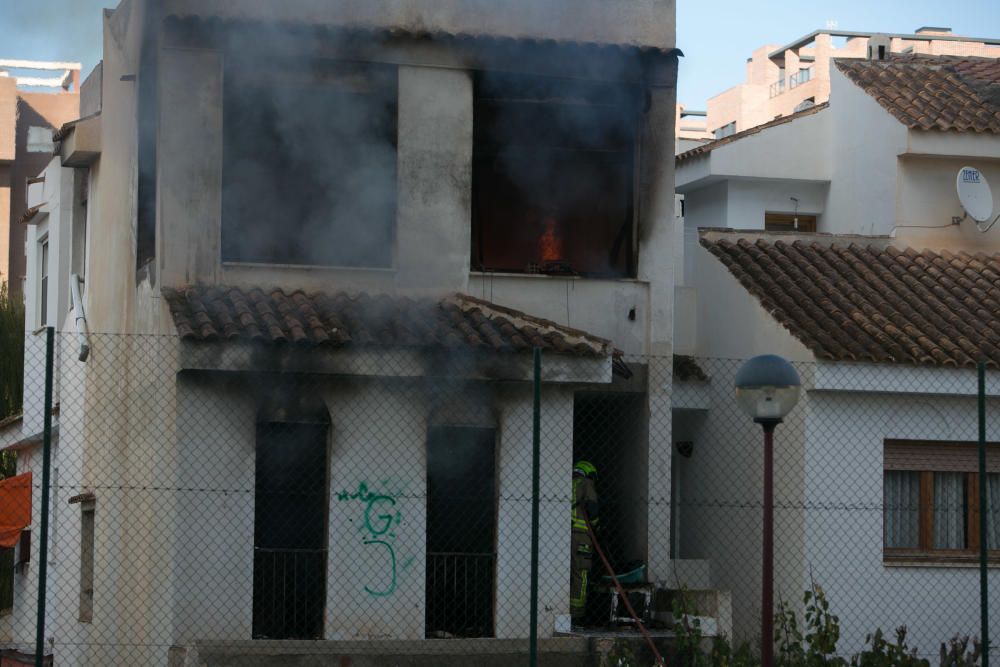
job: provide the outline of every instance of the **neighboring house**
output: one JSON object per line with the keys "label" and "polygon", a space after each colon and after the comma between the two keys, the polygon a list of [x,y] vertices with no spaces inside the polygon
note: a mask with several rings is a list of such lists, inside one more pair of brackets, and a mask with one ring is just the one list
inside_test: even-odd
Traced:
{"label": "neighboring house", "polygon": [[[454,634],[516,639],[527,635],[531,472],[531,348],[543,349],[543,456],[540,634],[549,638],[569,609],[569,494],[573,458],[588,457],[605,471],[603,493],[626,500],[606,505],[603,520],[619,528],[617,557],[646,562],[650,580],[676,580],[670,553],[670,504],[643,500],[670,496],[675,211],[673,185],[676,57],[672,0],[566,3],[525,0],[495,8],[477,2],[341,4],[126,0],[105,15],[104,58],[82,118],[61,128],[28,235],[28,330],[48,324],[60,329],[57,371],[60,439],[54,455],[63,497],[57,502],[49,628],[58,664],[165,664],[168,658],[195,661],[199,646],[227,641],[232,652],[252,651],[251,638],[411,639]],[[432,515],[464,495],[439,448],[460,442],[476,453],[466,482],[487,498],[485,541],[453,554],[442,548],[460,536],[435,531]],[[191,494],[190,489],[262,489],[283,470],[317,482],[301,504],[280,507],[285,524],[269,523],[265,494]],[[28,651],[34,614],[29,569],[11,620],[0,618],[0,640]],[[354,538],[371,498],[397,509],[390,548]],[[484,573],[483,595],[436,589],[432,571],[468,572],[474,563]],[[40,396],[39,336],[30,336],[25,395]],[[303,570],[267,579],[293,553],[308,552]],[[477,620],[472,628],[436,620],[461,607]],[[582,410],[601,420],[603,431],[573,429]],[[279,622],[269,610],[304,609],[294,623]],[[24,416],[26,436],[36,434],[42,411]],[[71,275],[82,278],[82,301],[72,298]],[[282,530],[292,516],[302,520],[303,534]],[[18,470],[37,470],[38,456],[26,456]],[[368,568],[392,560],[391,575]]]}
{"label": "neighboring house", "polygon": [[[28,189],[51,159],[54,134],[60,126],[80,115],[80,63],[70,63],[0,59],[0,281],[6,281],[12,295],[20,297],[25,276],[24,229],[22,222],[32,216],[34,211],[28,200]],[[37,76],[40,72],[55,76]]]}
{"label": "neighboring house", "polygon": [[[678,281],[676,351],[696,355],[711,379],[700,398],[703,407],[673,424],[693,442],[694,453],[678,472],[682,498],[678,555],[686,559],[726,553],[756,555],[759,545],[745,528],[756,509],[737,506],[740,499],[760,497],[759,475],[743,475],[744,465],[758,471],[759,431],[749,430],[730,397],[737,361],[761,353],[778,353],[800,364],[804,390],[799,406],[777,433],[777,589],[788,599],[809,586],[810,576],[823,587],[841,623],[841,652],[858,651],[867,633],[907,625],[909,642],[930,655],[952,635],[979,633],[977,550],[986,539],[993,559],[1000,563],[1000,448],[989,445],[988,535],[978,535],[970,490],[976,488],[976,360],[1000,363],[995,331],[1000,327],[1000,229],[983,233],[964,215],[954,187],[961,167],[972,166],[1000,185],[1000,106],[993,92],[1000,83],[1000,61],[994,59],[904,56],[880,60],[840,60],[834,65],[829,103],[678,155],[677,190],[685,195],[685,277]],[[756,560],[714,558],[713,583],[733,591],[735,632],[754,634],[759,611],[753,596],[760,582]],[[988,411],[1000,409],[995,370],[988,378]],[[1000,440],[997,424],[990,420],[988,439]],[[994,569],[989,576],[991,589],[1000,584]],[[992,595],[990,614],[1000,613]]]}
{"label": "neighboring house", "polygon": [[709,99],[707,103],[706,130],[719,139],[827,101],[831,96],[831,61],[840,58],[869,58],[882,59],[899,54],[987,57],[1000,57],[1000,38],[984,39],[954,35],[949,27],[921,27],[913,34],[868,33],[833,30],[818,30],[802,37],[787,45],[765,45],[755,50],[746,62],[746,81]]}

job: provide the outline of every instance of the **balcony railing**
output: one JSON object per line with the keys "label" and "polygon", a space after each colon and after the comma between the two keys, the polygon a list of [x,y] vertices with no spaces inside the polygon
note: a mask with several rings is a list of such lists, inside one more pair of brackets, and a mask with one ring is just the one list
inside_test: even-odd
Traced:
{"label": "balcony railing", "polygon": [[427,552],[427,575],[426,636],[488,637],[493,635],[494,610],[495,553]]}
{"label": "balcony railing", "polygon": [[805,83],[811,79],[812,67],[800,69],[797,73],[791,75],[789,79],[789,84],[790,88],[794,88]]}
{"label": "balcony railing", "polygon": [[785,80],[783,76],[782,78],[775,82],[770,85],[769,92],[769,96],[773,98],[774,97],[784,92],[785,88]]}
{"label": "balcony railing", "polygon": [[288,639],[316,639],[322,636],[323,613],[325,605],[325,589],[327,553],[326,549],[280,549],[254,548],[253,632],[254,638]]}

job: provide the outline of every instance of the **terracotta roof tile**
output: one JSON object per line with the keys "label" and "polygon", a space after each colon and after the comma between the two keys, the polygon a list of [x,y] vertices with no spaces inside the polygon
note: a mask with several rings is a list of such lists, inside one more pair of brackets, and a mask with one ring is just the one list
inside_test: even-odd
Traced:
{"label": "terracotta roof tile", "polygon": [[970,367],[981,358],[1000,368],[1000,257],[991,254],[903,249],[876,242],[866,243],[822,235],[802,234],[800,239],[789,240],[789,234],[771,238],[766,234],[710,231],[702,233],[701,243],[727,267],[732,275],[790,332],[822,360]]}
{"label": "terracotta roof tile", "polygon": [[617,354],[610,341],[536,317],[462,294],[435,300],[385,295],[357,295],[295,292],[200,285],[164,291],[179,337],[189,341],[253,341],[271,344],[337,347],[349,346],[456,347],[501,351],[527,351],[536,346],[551,353],[575,356],[606,356]]}
{"label": "terracotta roof tile", "polygon": [[851,60],[843,59],[836,61],[837,68],[872,97],[891,114],[910,129],[990,133],[1000,133],[1000,59],[910,55],[894,57],[883,61]]}

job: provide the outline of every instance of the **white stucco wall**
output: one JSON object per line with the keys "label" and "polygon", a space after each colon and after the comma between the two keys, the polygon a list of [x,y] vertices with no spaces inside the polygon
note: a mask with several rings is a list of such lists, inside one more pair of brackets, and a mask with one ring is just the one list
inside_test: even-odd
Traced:
{"label": "white stucco wall", "polygon": [[956,178],[961,168],[969,166],[979,169],[994,191],[994,218],[1000,213],[1000,149],[992,159],[977,157],[953,158],[933,156],[906,156],[898,159],[899,171],[897,202],[896,240],[898,244],[919,249],[926,248],[934,249],[965,250],[972,252],[997,252],[1000,248],[1000,225],[985,233],[978,232],[974,219],[968,217],[957,225],[952,224],[952,217],[961,217],[965,214],[957,195]]}
{"label": "white stucco wall", "polygon": [[[649,287],[644,281],[630,280],[605,280],[539,275],[483,274],[475,273],[469,279],[469,293],[479,298],[524,311],[613,341],[614,345],[628,354],[645,354],[649,352],[646,337],[651,309]],[[635,308],[634,320],[628,314]]]}
{"label": "white stucco wall", "polygon": [[907,129],[878,104],[876,100],[847,78],[836,68],[831,69],[832,148],[832,168],[830,189],[825,218],[825,231],[832,233],[889,234],[896,219],[897,156],[906,150]]}
{"label": "white stucco wall", "polygon": [[697,330],[699,334],[696,350],[696,356],[732,359],[745,359],[764,353],[778,354],[792,361],[810,361],[814,358],[811,352],[774,319],[746,289],[737,281],[723,264],[700,245],[696,249],[695,272],[698,289],[698,309]]}
{"label": "white stucco wall", "polygon": [[[426,521],[426,444],[429,415],[433,404],[429,390],[414,382],[365,380],[356,382],[321,382],[313,388],[322,393],[330,414],[329,549],[324,636],[329,639],[420,639],[424,638]],[[256,405],[249,387],[225,386],[193,378],[178,381],[176,473],[171,485],[183,490],[172,493],[172,578],[162,594],[173,601],[174,643],[185,644],[201,639],[250,639],[252,626],[254,514],[253,502]],[[529,385],[512,385],[498,394],[498,492],[496,600],[496,637],[527,637],[529,599],[532,392]],[[569,561],[569,527],[567,506],[572,465],[573,389],[548,386],[544,390],[542,466],[540,635],[550,636],[556,615],[568,613]],[[393,518],[390,530],[383,531],[383,514]]]}
{"label": "white stucco wall", "polygon": [[[880,627],[886,632],[906,624],[908,642],[933,660],[939,645],[955,635],[979,635],[979,572],[975,565],[960,567],[905,567],[885,565],[882,558],[883,444],[884,438],[976,441],[977,427],[974,369],[966,370],[966,396],[815,392],[808,397],[806,444],[806,562],[817,582],[821,584],[841,622],[841,652],[854,652],[862,648],[866,634]],[[990,417],[987,438],[993,442],[1000,437],[1000,422]],[[990,616],[1000,613],[1000,600],[990,595]],[[987,414],[995,415],[1000,403],[996,398],[988,400]],[[1000,582],[996,569],[988,575],[991,592]],[[933,385],[910,384],[908,388],[932,391]],[[860,367],[852,372],[857,375],[866,372]]]}
{"label": "white stucco wall", "polygon": [[[693,443],[693,454],[681,464],[678,514],[680,526],[678,558],[709,560],[713,588],[731,591],[734,639],[756,641],[760,632],[760,617],[763,453],[761,429],[737,407],[733,394],[733,381],[742,359],[697,359],[711,380],[702,388],[704,414],[694,411],[678,416],[679,434]],[[803,502],[805,480],[803,435],[806,424],[804,407],[801,403],[775,431],[774,458],[774,577],[776,596],[799,601],[808,572],[804,561]],[[797,367],[805,385],[811,383],[811,367],[807,364]]]}

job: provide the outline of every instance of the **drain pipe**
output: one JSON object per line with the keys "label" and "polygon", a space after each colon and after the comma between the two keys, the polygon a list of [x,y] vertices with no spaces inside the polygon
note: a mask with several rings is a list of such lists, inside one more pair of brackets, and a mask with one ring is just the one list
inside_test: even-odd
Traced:
{"label": "drain pipe", "polygon": [[70,290],[72,305],[75,316],[75,324],[79,345],[79,353],[78,357],[79,361],[84,362],[88,359],[90,350],[89,341],[89,334],[80,286],[81,280],[78,274],[72,274],[70,278]]}

